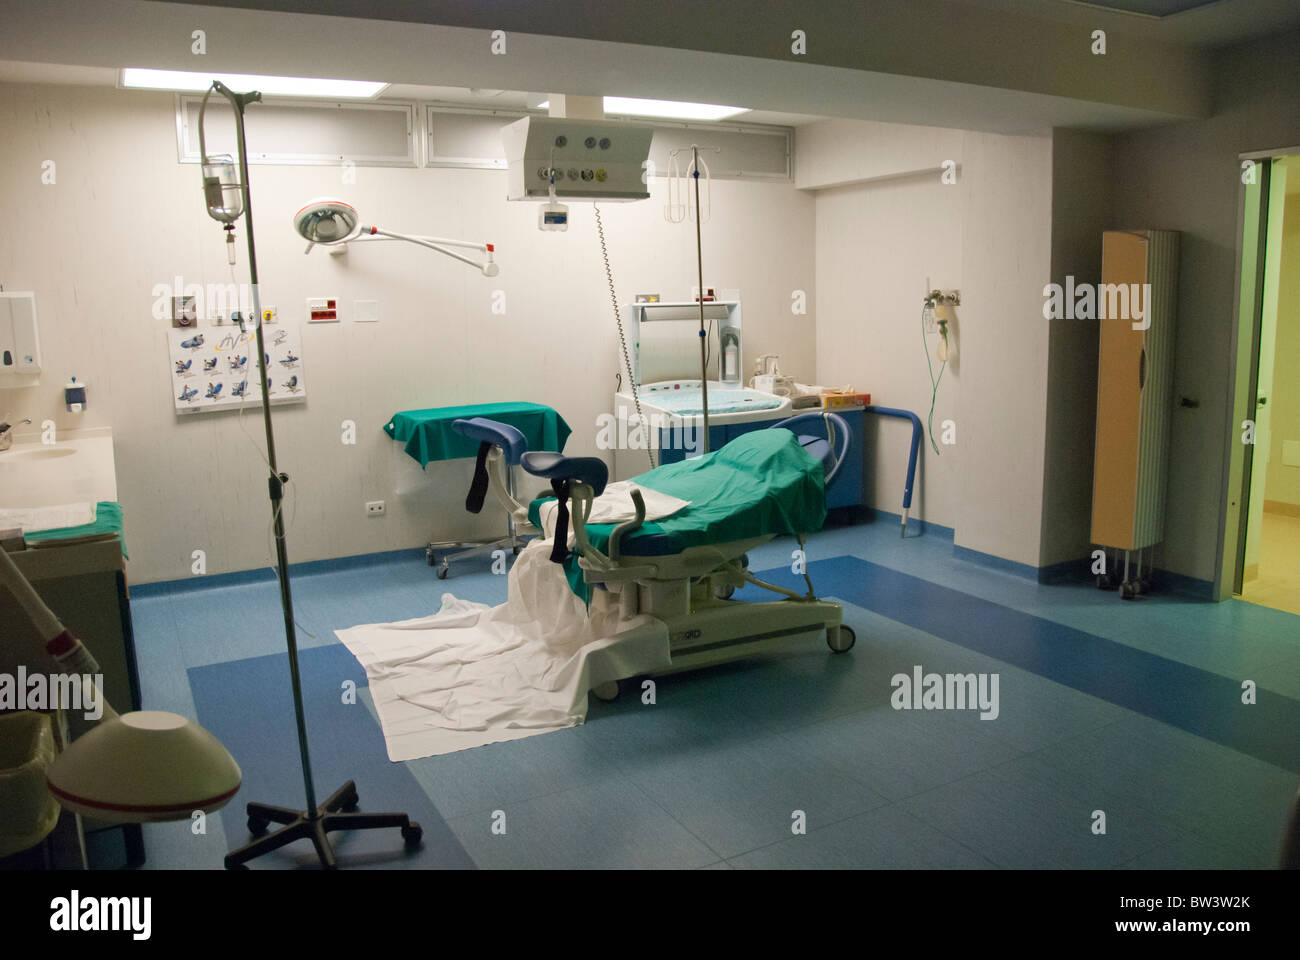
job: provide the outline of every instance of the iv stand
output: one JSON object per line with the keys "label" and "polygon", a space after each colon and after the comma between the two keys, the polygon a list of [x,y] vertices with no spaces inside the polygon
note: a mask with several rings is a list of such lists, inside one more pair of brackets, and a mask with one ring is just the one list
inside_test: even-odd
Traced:
{"label": "iv stand", "polygon": [[701,381],[703,425],[703,440],[702,451],[705,455],[710,452],[709,440],[710,436],[708,406],[707,332],[704,313],[704,291],[702,277],[702,245],[701,240],[702,218],[699,195],[699,148],[692,143],[692,176],[694,183],[694,193],[696,212],[697,270],[698,286],[700,355],[702,376]]}
{"label": "iv stand", "polygon": [[[357,813],[358,797],[354,782],[349,780],[321,805],[317,804],[311,771],[301,685],[282,508],[283,489],[289,478],[277,468],[272,424],[260,301],[245,137],[244,110],[247,104],[261,101],[260,91],[236,94],[218,80],[211,87],[230,101],[235,114],[240,184],[244,212],[253,309],[256,319],[256,337],[269,478],[269,496],[272,505],[277,569],[306,802],[306,810],[296,810],[252,802],[247,805],[249,831],[256,839],[226,855],[224,862],[226,869],[247,869],[246,862],[299,839],[311,839],[324,869],[334,869],[337,865],[327,833],[339,831],[399,827],[407,847],[419,846],[423,829],[403,813]],[[267,834],[269,823],[282,824],[279,830]]]}
{"label": "iv stand", "polygon": [[[699,155],[701,148],[693,143],[690,148],[692,156],[690,170],[694,185],[695,217],[696,227],[698,302],[699,306],[702,414],[704,431],[702,453],[709,453],[708,377],[707,344],[707,330],[704,312],[704,296],[702,262],[702,240],[701,236],[703,213],[700,202],[700,173],[701,163]],[[672,190],[675,175],[670,170],[669,179],[669,206],[664,213],[671,222],[681,222],[673,213]],[[670,153],[674,167],[677,154],[684,151],[685,147]],[[717,152],[719,148],[705,148]]]}

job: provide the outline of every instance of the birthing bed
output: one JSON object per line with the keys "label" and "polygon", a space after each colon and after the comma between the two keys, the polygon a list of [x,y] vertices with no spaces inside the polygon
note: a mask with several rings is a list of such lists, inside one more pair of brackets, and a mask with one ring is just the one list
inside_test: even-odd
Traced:
{"label": "birthing bed", "polygon": [[[606,699],[617,694],[619,681],[634,676],[658,676],[777,649],[799,638],[823,636],[833,651],[842,652],[854,645],[853,632],[841,623],[840,604],[815,597],[810,580],[804,594],[758,580],[748,571],[747,551],[781,534],[803,535],[819,528],[825,516],[825,477],[833,478],[847,448],[847,429],[839,448],[782,429],[755,431],[702,458],[662,466],[623,485],[607,485],[607,468],[601,460],[527,451],[520,432],[498,422],[469,420],[457,429],[489,446],[485,459],[491,488],[519,524],[545,534],[525,548],[508,574],[508,601],[494,608],[444,595],[440,613],[413,621],[355,627],[337,634],[364,665],[391,759],[406,760],[563,728],[584,721],[589,690]],[[506,489],[502,472],[514,463],[551,483],[557,498],[521,505]],[[733,590],[749,582],[784,596],[775,602],[746,602],[729,599]],[[587,524],[598,515],[611,522]]]}
{"label": "birthing bed", "polygon": [[[622,538],[620,554],[625,557],[667,557],[695,547],[764,539],[783,534],[800,535],[820,529],[825,520],[825,468],[817,455],[827,446],[825,441],[809,456],[789,430],[763,430],[743,435],[719,450],[700,457],[661,466],[626,482],[686,501],[687,507],[661,520],[643,522],[638,530]],[[615,524],[585,525],[586,538],[596,549],[606,553]],[[578,553],[574,553],[565,562],[573,588],[585,597]],[[529,506],[529,522],[542,529],[541,510],[552,498],[539,498]]]}

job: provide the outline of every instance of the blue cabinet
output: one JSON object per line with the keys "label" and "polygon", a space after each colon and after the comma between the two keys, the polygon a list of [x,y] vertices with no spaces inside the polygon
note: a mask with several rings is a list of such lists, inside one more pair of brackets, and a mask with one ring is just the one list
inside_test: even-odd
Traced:
{"label": "blue cabinet", "polygon": [[[847,459],[827,493],[827,508],[861,508],[863,504],[864,478],[864,409],[850,409],[833,410],[849,424],[852,434]],[[710,427],[710,450],[716,450],[732,439],[753,430],[770,428],[772,421],[759,420]],[[660,463],[673,463],[685,458],[685,450],[673,447],[673,439],[670,430],[661,430],[659,457]],[[799,428],[800,434],[826,438],[825,423],[808,423]]]}

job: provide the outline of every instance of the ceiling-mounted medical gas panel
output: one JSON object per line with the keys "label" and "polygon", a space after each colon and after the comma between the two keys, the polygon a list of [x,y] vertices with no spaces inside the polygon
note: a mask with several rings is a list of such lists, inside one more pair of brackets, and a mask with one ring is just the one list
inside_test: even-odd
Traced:
{"label": "ceiling-mounted medical gas panel", "polygon": [[569,200],[636,200],[649,198],[645,167],[652,139],[652,128],[632,126],[612,121],[538,117],[525,117],[503,128],[502,135],[508,166],[508,200],[549,199],[553,180],[556,197]]}

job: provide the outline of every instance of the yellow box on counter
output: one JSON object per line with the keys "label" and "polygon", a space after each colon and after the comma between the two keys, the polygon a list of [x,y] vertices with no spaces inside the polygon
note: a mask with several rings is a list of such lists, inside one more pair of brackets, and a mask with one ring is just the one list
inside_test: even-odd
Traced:
{"label": "yellow box on counter", "polygon": [[871,405],[871,395],[867,393],[846,392],[838,391],[829,391],[822,394],[822,403],[825,408],[867,406]]}

